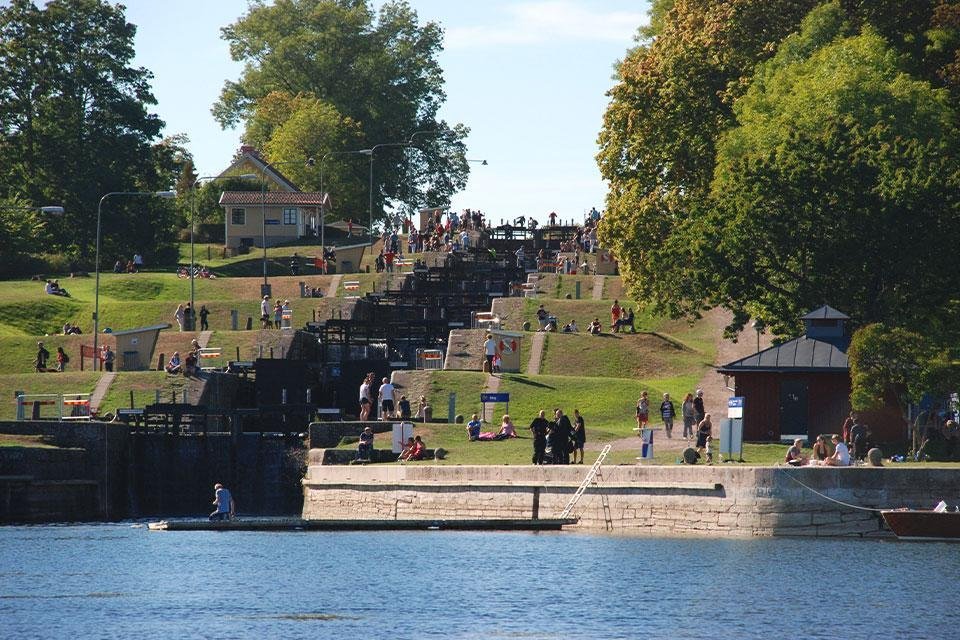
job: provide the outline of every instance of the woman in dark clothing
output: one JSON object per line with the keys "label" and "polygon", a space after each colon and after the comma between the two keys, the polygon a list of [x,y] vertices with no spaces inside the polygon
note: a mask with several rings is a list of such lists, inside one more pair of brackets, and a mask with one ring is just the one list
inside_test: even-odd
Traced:
{"label": "woman in dark clothing", "polygon": [[[585,430],[584,421],[578,409],[574,409],[574,420],[572,438],[574,448],[572,464],[583,464],[584,460]],[[577,460],[577,454],[579,450],[579,463]]]}

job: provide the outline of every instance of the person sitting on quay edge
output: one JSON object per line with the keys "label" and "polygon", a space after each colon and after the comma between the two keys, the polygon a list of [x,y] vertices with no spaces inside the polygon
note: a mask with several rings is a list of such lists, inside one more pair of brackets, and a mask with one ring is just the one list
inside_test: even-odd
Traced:
{"label": "person sitting on quay edge", "polygon": [[357,451],[356,460],[370,461],[373,451],[374,434],[371,427],[366,426],[360,436]]}
{"label": "person sitting on quay edge", "polygon": [[235,503],[229,490],[225,488],[221,483],[214,484],[215,494],[215,498],[212,504],[216,506],[216,510],[209,515],[209,520],[214,521],[231,520],[235,515]]}
{"label": "person sitting on quay edge", "polygon": [[815,464],[823,462],[829,456],[829,452],[823,434],[818,435],[812,448],[813,449],[811,461]]}
{"label": "person sitting on quay edge", "polygon": [[793,466],[802,466],[806,463],[807,459],[802,453],[802,439],[798,438],[794,440],[794,441],[792,446],[788,448],[785,457],[786,464]]}
{"label": "person sitting on quay edge", "polygon": [[834,434],[831,439],[835,449],[834,453],[823,461],[823,464],[827,466],[849,466],[851,462],[849,451],[846,444],[842,443],[838,435]]}
{"label": "person sitting on quay edge", "polygon": [[178,351],[175,351],[172,356],[165,368],[166,372],[169,374],[174,374],[174,375],[182,373],[183,365]]}
{"label": "person sitting on quay edge", "polygon": [[470,442],[479,440],[482,424],[477,414],[473,414],[470,422],[468,423],[466,428]]}

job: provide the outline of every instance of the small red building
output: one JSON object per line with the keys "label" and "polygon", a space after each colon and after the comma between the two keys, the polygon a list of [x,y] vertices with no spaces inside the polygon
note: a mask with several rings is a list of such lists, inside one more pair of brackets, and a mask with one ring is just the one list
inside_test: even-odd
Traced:
{"label": "small red building", "polygon": [[[847,353],[849,346],[848,316],[828,306],[824,306],[803,316],[805,335],[720,367],[719,374],[735,377],[735,395],[744,397],[744,439],[750,441],[779,441],[786,437],[802,437],[811,442],[819,434],[840,433],[845,418],[849,415],[851,383]],[[897,440],[904,436],[904,424],[897,410],[872,413],[863,417],[878,442]]]}

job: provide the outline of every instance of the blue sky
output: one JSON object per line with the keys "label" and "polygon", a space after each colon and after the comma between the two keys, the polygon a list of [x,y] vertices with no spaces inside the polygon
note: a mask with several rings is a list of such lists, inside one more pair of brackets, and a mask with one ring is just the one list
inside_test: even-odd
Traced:
{"label": "blue sky", "polygon": [[[488,166],[473,164],[469,185],[453,201],[454,208],[479,208],[495,221],[531,214],[544,221],[549,211],[557,211],[564,219],[579,218],[592,206],[602,207],[606,189],[595,164],[596,142],[607,100],[605,94],[612,84],[613,65],[632,44],[636,29],[646,21],[647,2],[632,0],[459,1],[455,0],[410,0],[421,21],[438,21],[446,31],[445,48],[439,59],[445,73],[448,101],[440,114],[449,122],[462,122],[471,128],[468,157],[488,160]],[[240,144],[240,129],[222,131],[209,112],[225,80],[238,78],[241,66],[232,62],[219,30],[246,12],[247,0],[127,0],[127,19],[138,26],[135,63],[153,71],[157,113],[168,123],[165,135],[187,133],[200,175],[219,174]]]}

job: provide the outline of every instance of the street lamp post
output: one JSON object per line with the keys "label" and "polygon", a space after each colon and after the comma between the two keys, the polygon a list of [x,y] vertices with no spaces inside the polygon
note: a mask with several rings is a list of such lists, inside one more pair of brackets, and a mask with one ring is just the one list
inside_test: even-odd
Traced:
{"label": "street lamp post", "polygon": [[[235,176],[204,176],[196,178],[192,186],[193,194],[191,212],[190,245],[190,266],[189,270],[190,286],[190,308],[195,312],[195,285],[194,281],[195,275],[195,255],[194,250],[195,220],[197,212],[197,195],[196,190],[201,181],[207,180],[214,181],[233,177]],[[257,174],[243,174],[234,177],[241,179],[258,179]],[[190,327],[195,330],[195,325]]]}
{"label": "street lamp post", "polygon": [[101,234],[102,206],[107,199],[114,196],[153,196],[168,199],[175,197],[175,192],[171,191],[125,191],[121,192],[109,192],[103,195],[99,201],[97,212],[96,235],[95,266],[95,308],[93,316],[94,324],[94,332],[93,354],[94,370],[96,370],[98,358],[97,354],[99,333],[99,291],[100,273],[99,268],[100,264]]}
{"label": "street lamp post", "polygon": [[[323,251],[325,247],[325,206],[324,179],[323,174],[325,161],[329,157],[340,155],[370,155],[372,159],[372,149],[361,149],[363,150],[339,151],[332,151],[328,152],[322,156],[319,164],[321,204],[320,206],[321,216],[321,250]],[[324,255],[324,265],[326,265],[326,259]],[[324,271],[326,274],[326,267]]]}

